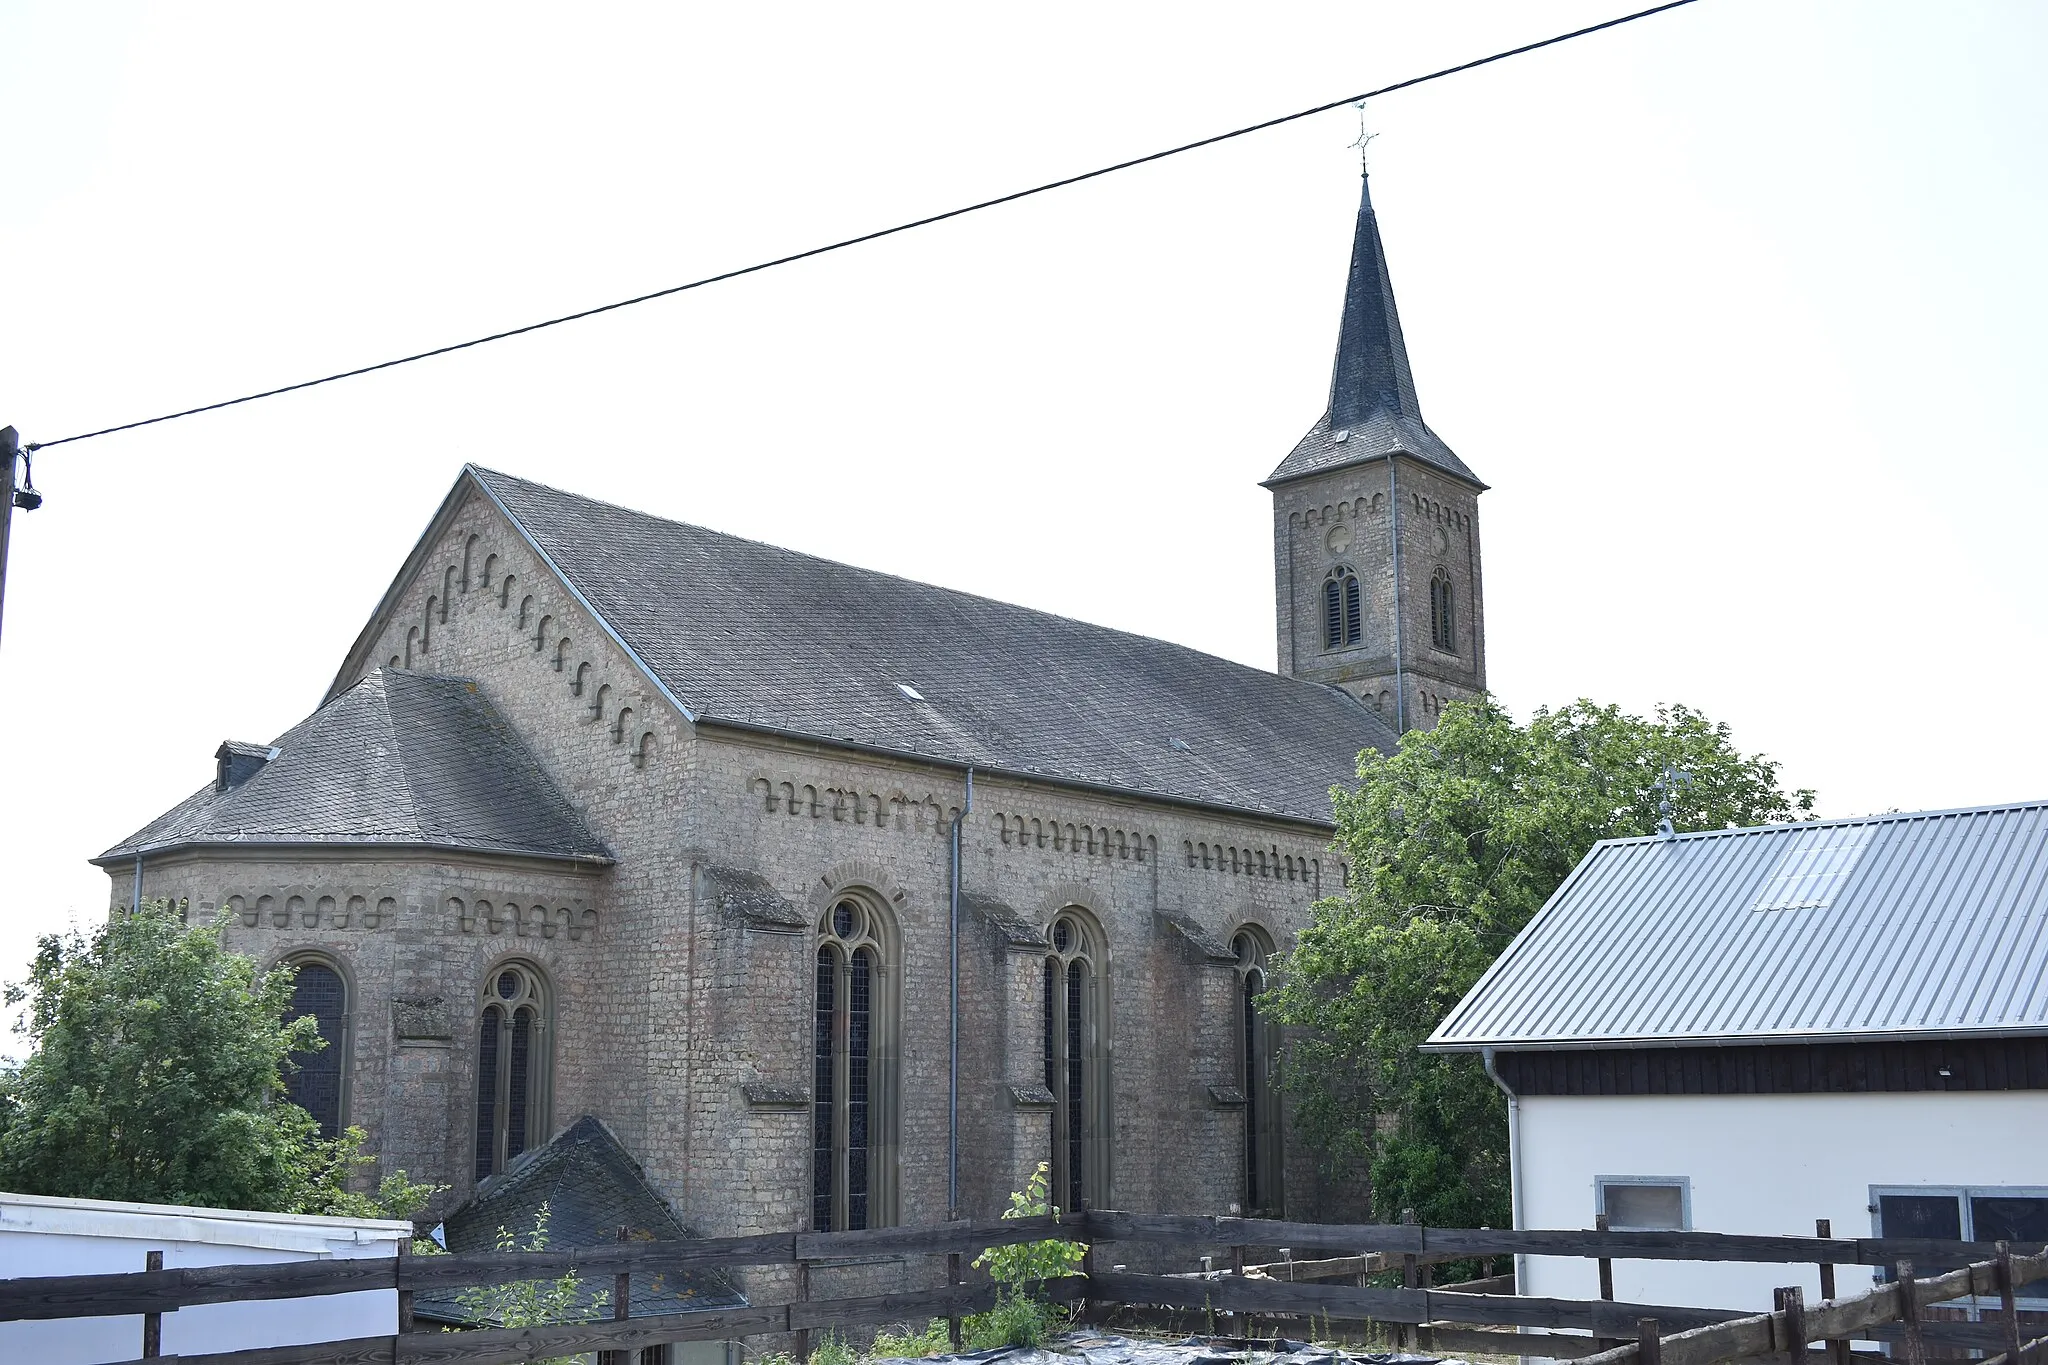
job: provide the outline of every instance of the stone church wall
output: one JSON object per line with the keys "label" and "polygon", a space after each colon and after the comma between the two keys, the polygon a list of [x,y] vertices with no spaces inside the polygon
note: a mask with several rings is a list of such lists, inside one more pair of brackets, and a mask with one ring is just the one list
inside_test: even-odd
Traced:
{"label": "stone church wall", "polygon": [[[470,1193],[477,997],[497,961],[514,954],[538,964],[553,989],[553,1124],[590,1112],[608,1122],[695,1229],[709,1236],[808,1226],[812,977],[817,925],[839,895],[857,894],[893,920],[901,1060],[898,1219],[909,1224],[946,1218],[948,828],[965,795],[962,772],[691,723],[673,709],[480,495],[470,494],[423,548],[363,662],[473,678],[618,861],[612,870],[580,873],[485,857],[189,865],[200,896],[272,898],[232,941],[266,957],[319,950],[350,976],[355,1029],[349,1115],[387,1164]],[[1044,949],[1034,941],[1061,909],[1080,906],[1104,934],[1111,1023],[1111,1202],[1126,1208],[1223,1212],[1242,1199],[1243,1131],[1232,932],[1253,923],[1284,949],[1317,897],[1342,885],[1325,831],[979,773],[962,840],[960,1212],[992,1216],[1050,1149],[1039,1018]],[[372,887],[391,913],[309,923],[290,897]],[[1288,1216],[1318,1216],[1312,1166],[1290,1157]],[[785,910],[753,913],[726,893],[735,874],[763,878]],[[901,1278],[901,1267],[832,1270],[847,1285]],[[179,868],[168,860],[145,871],[147,895],[173,889]],[[506,903],[569,911],[567,917],[507,913]]]}

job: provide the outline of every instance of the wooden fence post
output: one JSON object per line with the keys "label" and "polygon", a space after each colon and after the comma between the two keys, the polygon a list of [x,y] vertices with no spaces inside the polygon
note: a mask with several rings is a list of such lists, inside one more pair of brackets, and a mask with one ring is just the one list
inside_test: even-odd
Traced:
{"label": "wooden fence post", "polygon": [[395,1266],[395,1277],[399,1287],[397,1293],[397,1332],[402,1335],[413,1331],[413,1291],[405,1286],[412,1252],[411,1239],[409,1235],[398,1244]]}
{"label": "wooden fence post", "polygon": [[1784,1298],[1782,1309],[1785,1315],[1788,1365],[1807,1365],[1808,1343],[1803,1286],[1789,1286],[1782,1291]]}
{"label": "wooden fence post", "polygon": [[1908,1365],[1927,1365],[1925,1344],[1922,1336],[1918,1298],[1918,1285],[1914,1278],[1913,1261],[1902,1260],[1896,1263],[1897,1285],[1900,1321],[1904,1324]]}
{"label": "wooden fence post", "polygon": [[[630,1316],[631,1270],[615,1275],[613,1320],[627,1320]],[[617,1240],[622,1244],[628,1242],[630,1235],[629,1228],[622,1225],[617,1228]]]}
{"label": "wooden fence post", "polygon": [[[1402,1264],[1402,1286],[1407,1289],[1419,1288],[1420,1280],[1418,1255],[1404,1252]],[[1402,1350],[1412,1349],[1421,1337],[1406,1323],[1397,1325],[1397,1343]],[[1417,1226],[1417,1214],[1413,1208],[1403,1208],[1399,1221],[1405,1226]]]}
{"label": "wooden fence post", "polygon": [[2022,1347],[2016,1300],[2017,1287],[2009,1242],[2001,1240],[1996,1243],[1996,1273],[2001,1302],[2001,1316],[2008,1365],[2020,1365]]}
{"label": "wooden fence post", "polygon": [[[1613,1278],[1613,1263],[1611,1257],[1601,1256],[1597,1260],[1600,1298],[1607,1301],[1613,1301],[1615,1297]],[[1608,1233],[1610,1226],[1609,1215],[1601,1213],[1595,1217],[1596,1232],[1603,1234]]]}
{"label": "wooden fence post", "polygon": [[1661,1365],[1661,1330],[1659,1320],[1654,1318],[1643,1318],[1638,1320],[1638,1365]]}
{"label": "wooden fence post", "polygon": [[[147,1359],[161,1357],[161,1314],[156,1312],[145,1313],[143,1321],[141,1357]],[[152,1272],[162,1271],[164,1255],[161,1250],[149,1250],[146,1255],[146,1270]]]}
{"label": "wooden fence post", "polygon": [[[796,1276],[796,1302],[800,1304],[809,1302],[810,1296],[809,1262],[800,1259],[795,1262]],[[796,1358],[799,1364],[808,1360],[811,1353],[811,1333],[808,1327],[798,1329],[796,1336]]]}
{"label": "wooden fence post", "polygon": [[[950,1346],[955,1353],[959,1352],[963,1344],[963,1321],[956,1308],[948,1319],[948,1331]],[[962,1254],[956,1251],[948,1254],[948,1285],[957,1287],[963,1283],[963,1269]]]}
{"label": "wooden fence post", "polygon": [[[1852,1341],[1847,1337],[1829,1339],[1824,1347],[1831,1365],[1851,1365]],[[1835,1299],[1837,1292],[1835,1265],[1830,1261],[1823,1261],[1818,1265],[1820,1286],[1823,1299],[1830,1301]],[[1831,1219],[1816,1219],[1815,1227],[1817,1239],[1832,1239]]]}
{"label": "wooden fence post", "polygon": [[[1248,1340],[1251,1334],[1253,1323],[1252,1315],[1247,1312],[1238,1312],[1231,1315],[1232,1327],[1235,1336]],[[1231,1247],[1231,1275],[1239,1277],[1245,1276],[1247,1246],[1240,1244]]]}

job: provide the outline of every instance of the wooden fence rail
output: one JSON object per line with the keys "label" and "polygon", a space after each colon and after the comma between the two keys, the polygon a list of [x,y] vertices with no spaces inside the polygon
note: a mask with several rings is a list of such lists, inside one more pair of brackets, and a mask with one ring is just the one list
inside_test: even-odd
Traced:
{"label": "wooden fence rail", "polygon": [[[1297,1319],[1398,1324],[1454,1349],[1528,1350],[1533,1338],[1479,1328],[1582,1335],[1536,1337],[1542,1351],[1596,1365],[1706,1365],[1776,1353],[1803,1365],[1788,1332],[1812,1340],[1872,1339],[1902,1323],[1914,1365],[1922,1365],[1924,1341],[2004,1350],[2007,1365],[2024,1365],[2013,1288],[2048,1273],[2048,1254],[2016,1255],[2002,1245],[1916,1239],[1853,1239],[1726,1234],[1444,1229],[1414,1225],[1324,1225],[1235,1218],[1095,1212],[1074,1217],[960,1221],[925,1227],[619,1244],[571,1250],[147,1270],[128,1274],[0,1279],[0,1321],[163,1313],[195,1305],[388,1289],[411,1292],[547,1279],[567,1273],[613,1276],[754,1265],[808,1266],[852,1257],[948,1255],[1046,1238],[1171,1245],[1191,1260],[1205,1248],[1230,1247],[1234,1274],[1138,1275],[1116,1268],[1054,1283],[1055,1297],[1086,1300],[1093,1316],[1117,1312],[1199,1315],[1212,1332],[1218,1314]],[[528,1329],[420,1331],[322,1345],[181,1357],[194,1365],[418,1365],[511,1363],[538,1356],[696,1340],[713,1340],[962,1316],[991,1306],[995,1287],[981,1280],[889,1294],[813,1301],[801,1287],[795,1302]],[[1971,1262],[1926,1280],[1902,1279],[1857,1296],[1808,1306],[1795,1298],[1772,1313],[1550,1298],[1428,1287],[1427,1265],[1445,1260],[1518,1254],[1610,1259],[1766,1262],[1799,1265]],[[1404,1288],[1301,1282],[1242,1274],[1246,1247],[1341,1251],[1361,1258],[1360,1270],[1401,1267]],[[1919,1304],[2003,1294],[2005,1324],[1920,1322]],[[1602,1338],[1633,1343],[1601,1351]],[[1093,1265],[1110,1260],[1097,1245]]]}

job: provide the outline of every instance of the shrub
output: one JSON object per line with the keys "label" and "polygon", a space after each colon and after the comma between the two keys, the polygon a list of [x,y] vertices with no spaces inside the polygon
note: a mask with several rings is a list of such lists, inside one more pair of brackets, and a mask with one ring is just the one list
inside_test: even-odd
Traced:
{"label": "shrub", "polygon": [[[976,1268],[986,1268],[998,1286],[997,1304],[990,1310],[967,1319],[966,1332],[974,1350],[1013,1345],[1037,1346],[1066,1323],[1066,1313],[1046,1300],[1044,1290],[1048,1281],[1077,1274],[1087,1251],[1085,1244],[1056,1239],[986,1249],[973,1263]],[[1049,1163],[1040,1162],[1024,1190],[1012,1193],[1004,1218],[1009,1219],[1060,1213],[1049,1201]]]}
{"label": "shrub", "polygon": [[909,1358],[913,1359],[948,1353],[951,1349],[949,1329],[946,1320],[934,1318],[919,1332],[906,1323],[883,1328],[876,1335],[867,1356],[872,1359]]}

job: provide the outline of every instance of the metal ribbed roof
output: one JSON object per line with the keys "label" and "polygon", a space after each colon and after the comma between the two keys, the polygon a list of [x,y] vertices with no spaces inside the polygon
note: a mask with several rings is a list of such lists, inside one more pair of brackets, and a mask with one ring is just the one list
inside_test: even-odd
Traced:
{"label": "metal ribbed roof", "polygon": [[1609,1047],[1716,1042],[1789,1041],[1860,1036],[1895,1038],[2048,1033],[2048,802],[1609,841],[1596,846],[1424,1045],[1431,1050]]}

